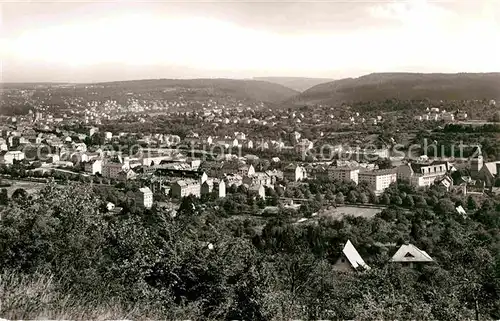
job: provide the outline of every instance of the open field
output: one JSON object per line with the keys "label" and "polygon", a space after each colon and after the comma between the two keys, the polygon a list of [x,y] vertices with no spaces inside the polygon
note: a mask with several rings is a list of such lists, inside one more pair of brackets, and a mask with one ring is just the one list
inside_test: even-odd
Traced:
{"label": "open field", "polygon": [[9,197],[11,197],[14,191],[19,188],[23,188],[25,190],[30,194],[34,193],[40,190],[46,185],[45,183],[41,183],[28,181],[21,181],[6,179],[2,179],[2,182],[6,184],[11,184],[11,186],[7,187],[6,187],[8,194]]}
{"label": "open field", "polygon": [[347,206],[341,206],[336,208],[332,207],[326,208],[321,210],[318,214],[318,216],[326,217],[326,216],[338,219],[342,218],[343,216],[350,215],[358,217],[372,218],[378,213],[379,213],[383,210],[380,208],[363,207]]}

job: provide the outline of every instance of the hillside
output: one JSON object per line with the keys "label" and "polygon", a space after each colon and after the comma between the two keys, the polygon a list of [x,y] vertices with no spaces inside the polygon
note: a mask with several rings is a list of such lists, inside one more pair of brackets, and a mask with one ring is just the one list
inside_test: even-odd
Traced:
{"label": "hillside", "polygon": [[315,78],[293,77],[255,77],[252,79],[260,81],[265,81],[282,85],[289,88],[302,92],[314,86],[324,83],[333,81],[333,79],[325,78]]}
{"label": "hillside", "polygon": [[348,78],[321,84],[313,87],[293,98],[288,102],[296,104],[331,104],[343,102],[368,101],[377,101],[395,98],[403,100],[410,99],[451,100],[482,99],[495,99],[500,98],[500,73],[476,73],[442,74],[398,73],[375,73],[356,78]]}
{"label": "hillside", "polygon": [[172,98],[179,94],[186,96],[188,93],[193,99],[200,98],[223,96],[228,96],[237,99],[268,102],[269,103],[278,103],[295,96],[298,92],[278,84],[263,81],[249,80],[219,79],[153,79],[149,80],[142,80],[126,81],[91,84],[95,90],[113,93],[125,92],[142,93],[146,93],[163,98]]}

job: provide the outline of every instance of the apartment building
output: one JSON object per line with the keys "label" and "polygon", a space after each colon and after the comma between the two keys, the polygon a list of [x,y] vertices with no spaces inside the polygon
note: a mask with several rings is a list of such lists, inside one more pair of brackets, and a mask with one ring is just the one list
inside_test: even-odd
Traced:
{"label": "apartment building", "polygon": [[379,195],[383,193],[385,189],[389,187],[393,183],[397,181],[397,172],[393,169],[388,169],[386,170],[382,170],[368,171],[360,172],[358,176],[359,180],[359,183],[364,182],[368,183],[369,188],[377,195]]}
{"label": "apartment building", "polygon": [[359,178],[359,172],[360,172],[359,168],[351,167],[347,166],[344,166],[340,167],[332,167],[328,168],[328,177],[335,180],[344,181],[350,180],[358,184]]}
{"label": "apartment building", "polygon": [[189,195],[193,195],[199,197],[201,196],[201,186],[199,181],[195,180],[180,180],[178,181],[173,183],[171,187],[172,197],[175,198],[181,198]]}
{"label": "apartment building", "polygon": [[149,209],[152,207],[153,203],[153,194],[150,188],[148,187],[144,187],[139,189],[139,191],[135,194],[136,204],[139,206]]}
{"label": "apartment building", "polygon": [[120,172],[127,170],[130,168],[128,162],[122,163],[110,162],[108,162],[102,165],[102,176],[108,178],[117,179],[119,175]]}
{"label": "apartment building", "polygon": [[291,164],[292,165],[290,165],[284,169],[283,174],[284,178],[291,182],[294,182],[303,180],[307,178],[307,172],[305,168],[304,167]]}
{"label": "apartment building", "polygon": [[433,185],[436,180],[447,174],[450,169],[451,171],[451,165],[444,161],[436,161],[431,163],[410,163],[402,165],[398,167],[397,174],[397,178],[401,180],[406,180],[410,182],[413,186],[422,187],[429,186]]}

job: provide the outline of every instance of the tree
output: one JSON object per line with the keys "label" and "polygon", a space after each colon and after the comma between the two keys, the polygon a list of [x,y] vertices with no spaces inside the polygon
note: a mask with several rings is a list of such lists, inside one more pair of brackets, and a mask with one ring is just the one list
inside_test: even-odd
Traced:
{"label": "tree", "polygon": [[27,191],[22,188],[17,188],[13,193],[11,197],[12,199],[17,201],[24,200],[28,197],[28,195]]}
{"label": "tree", "polygon": [[350,203],[356,203],[357,201],[357,196],[355,191],[353,190],[351,190],[348,194],[347,201]]}
{"label": "tree", "polygon": [[438,201],[438,203],[436,207],[436,212],[442,214],[450,214],[454,212],[455,212],[455,207],[453,202],[449,199],[445,198]]}
{"label": "tree", "polygon": [[315,200],[320,206],[322,205],[324,201],[323,197],[321,193],[317,193],[315,196]]}
{"label": "tree", "polygon": [[344,196],[342,192],[338,192],[336,195],[336,196],[335,200],[336,204],[344,204]]}
{"label": "tree", "polygon": [[469,196],[467,199],[467,206],[468,210],[476,210],[478,207],[477,203],[474,198],[470,195]]}
{"label": "tree", "polygon": [[0,191],[0,205],[7,205],[8,203],[8,194],[7,189],[3,188]]}
{"label": "tree", "polygon": [[415,204],[413,197],[411,195],[407,195],[404,201],[405,206],[410,207],[408,208],[412,208],[416,205]]}
{"label": "tree", "polygon": [[360,193],[359,195],[359,199],[361,203],[365,204],[369,202],[369,200],[368,196],[364,193]]}
{"label": "tree", "polygon": [[382,201],[381,199],[382,204],[386,205],[390,205],[391,201],[391,200],[388,194],[384,193],[382,197]]}
{"label": "tree", "polygon": [[379,169],[389,169],[393,167],[392,164],[391,160],[387,158],[378,158],[376,162],[375,161],[376,166],[377,164]]}
{"label": "tree", "polygon": [[398,195],[394,196],[391,200],[391,204],[392,203],[396,205],[400,206],[404,203],[403,202],[400,196]]}

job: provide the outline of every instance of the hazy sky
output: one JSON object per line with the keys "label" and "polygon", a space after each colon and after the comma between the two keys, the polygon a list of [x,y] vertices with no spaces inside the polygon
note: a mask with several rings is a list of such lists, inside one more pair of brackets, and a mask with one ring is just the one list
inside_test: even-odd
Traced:
{"label": "hazy sky", "polygon": [[229,1],[126,1],[44,2],[28,1],[4,2],[0,1],[0,57],[2,64],[2,81],[66,81],[81,82],[128,79],[161,78],[282,76],[301,76],[337,78],[384,71],[469,72],[500,71],[500,0],[427,1],[423,0],[397,1],[306,1],[299,2]]}

